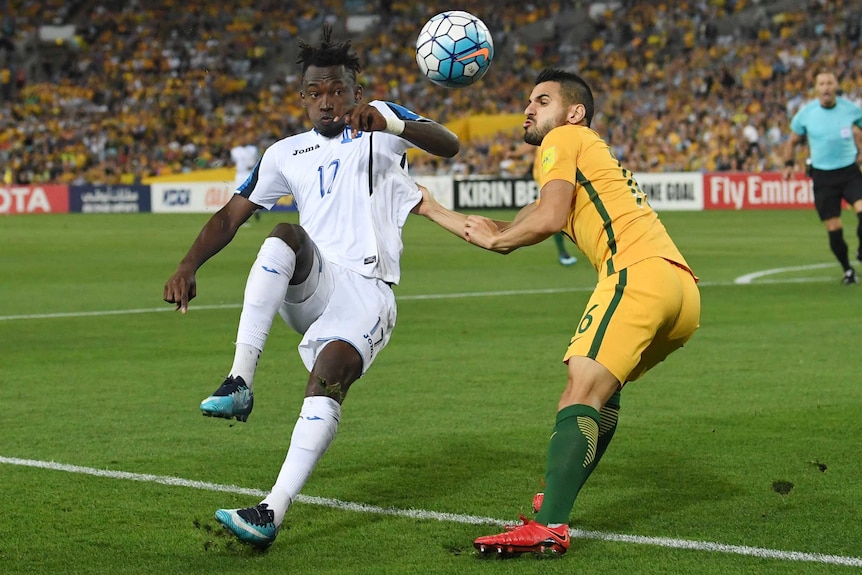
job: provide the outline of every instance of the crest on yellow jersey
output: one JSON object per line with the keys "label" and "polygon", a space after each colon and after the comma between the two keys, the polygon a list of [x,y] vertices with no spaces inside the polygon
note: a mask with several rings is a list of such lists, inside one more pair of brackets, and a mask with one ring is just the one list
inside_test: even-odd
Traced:
{"label": "crest on yellow jersey", "polygon": [[542,173],[545,174],[552,168],[555,162],[556,158],[556,149],[554,145],[543,152],[542,157],[541,163],[542,169]]}

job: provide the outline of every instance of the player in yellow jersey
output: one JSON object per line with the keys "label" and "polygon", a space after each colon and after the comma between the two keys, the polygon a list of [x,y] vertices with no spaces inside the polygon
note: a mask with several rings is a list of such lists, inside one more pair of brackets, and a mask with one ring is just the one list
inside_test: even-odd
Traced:
{"label": "player in yellow jersey", "polygon": [[620,405],[620,391],[689,340],[699,325],[700,297],[694,275],[629,171],[616,159],[607,143],[589,127],[595,109],[590,87],[576,74],[550,68],[539,74],[525,110],[525,142],[540,147],[540,199],[520,210],[511,223],[446,210],[423,188],[423,201],[416,211],[469,242],[486,249],[505,254],[523,246],[535,244],[561,230],[571,238],[598,272],[598,281],[564,355],[568,376],[547,451],[544,496],[534,499],[535,518],[497,535],[477,538],[473,545],[481,552],[505,557],[527,552],[566,552],[569,546],[569,515],[579,492],[604,453],[616,429]]}

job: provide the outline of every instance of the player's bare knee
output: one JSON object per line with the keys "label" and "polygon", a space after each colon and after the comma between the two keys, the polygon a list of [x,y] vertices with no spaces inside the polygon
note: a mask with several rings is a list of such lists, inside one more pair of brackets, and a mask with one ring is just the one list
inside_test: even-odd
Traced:
{"label": "player's bare knee", "polygon": [[832,232],[839,231],[843,230],[843,226],[842,222],[840,218],[832,218],[824,221],[825,226],[828,232]]}
{"label": "player's bare knee", "polygon": [[296,285],[302,283],[307,278],[312,266],[314,258],[314,250],[313,245],[306,231],[300,226],[296,224],[284,223],[278,223],[268,236],[280,239],[286,243],[296,256],[296,261],[295,272],[291,280],[291,285]]}
{"label": "player's bare knee", "polygon": [[285,242],[295,253],[299,253],[308,242],[308,235],[299,225],[287,223],[279,223],[273,229],[269,236],[278,238]]}
{"label": "player's bare knee", "polygon": [[322,396],[331,398],[339,403],[343,402],[351,384],[344,381],[332,380],[322,377],[314,377],[309,380],[306,391],[306,396]]}
{"label": "player's bare knee", "polygon": [[576,356],[569,359],[569,366],[567,384],[559,403],[559,409],[572,405],[580,404],[593,406],[596,410],[600,410],[611,396],[620,389],[620,383],[612,373],[596,361],[585,357]]}
{"label": "player's bare knee", "polygon": [[362,375],[362,359],[359,353],[351,344],[341,341],[332,341],[325,346],[319,355],[310,375],[305,395],[324,396],[331,397],[341,404],[351,384]]}

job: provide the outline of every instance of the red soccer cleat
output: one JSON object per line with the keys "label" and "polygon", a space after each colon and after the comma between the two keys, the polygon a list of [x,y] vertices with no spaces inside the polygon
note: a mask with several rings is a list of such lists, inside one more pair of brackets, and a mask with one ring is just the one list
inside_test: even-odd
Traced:
{"label": "red soccer cleat", "polygon": [[513,557],[525,553],[543,554],[547,552],[560,555],[565,554],[570,544],[569,527],[565,525],[553,528],[522,518],[523,524],[516,527],[507,529],[504,533],[477,538],[474,542],[474,547],[483,555],[495,555],[502,558]]}

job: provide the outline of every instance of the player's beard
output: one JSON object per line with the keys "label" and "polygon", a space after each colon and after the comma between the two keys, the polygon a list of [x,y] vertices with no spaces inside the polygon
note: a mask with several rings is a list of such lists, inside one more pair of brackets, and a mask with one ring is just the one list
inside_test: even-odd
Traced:
{"label": "player's beard", "polygon": [[534,124],[532,129],[525,129],[524,140],[526,143],[536,146],[540,146],[544,138],[552,129],[566,124],[566,114],[562,113],[558,118],[548,120],[540,124]]}

